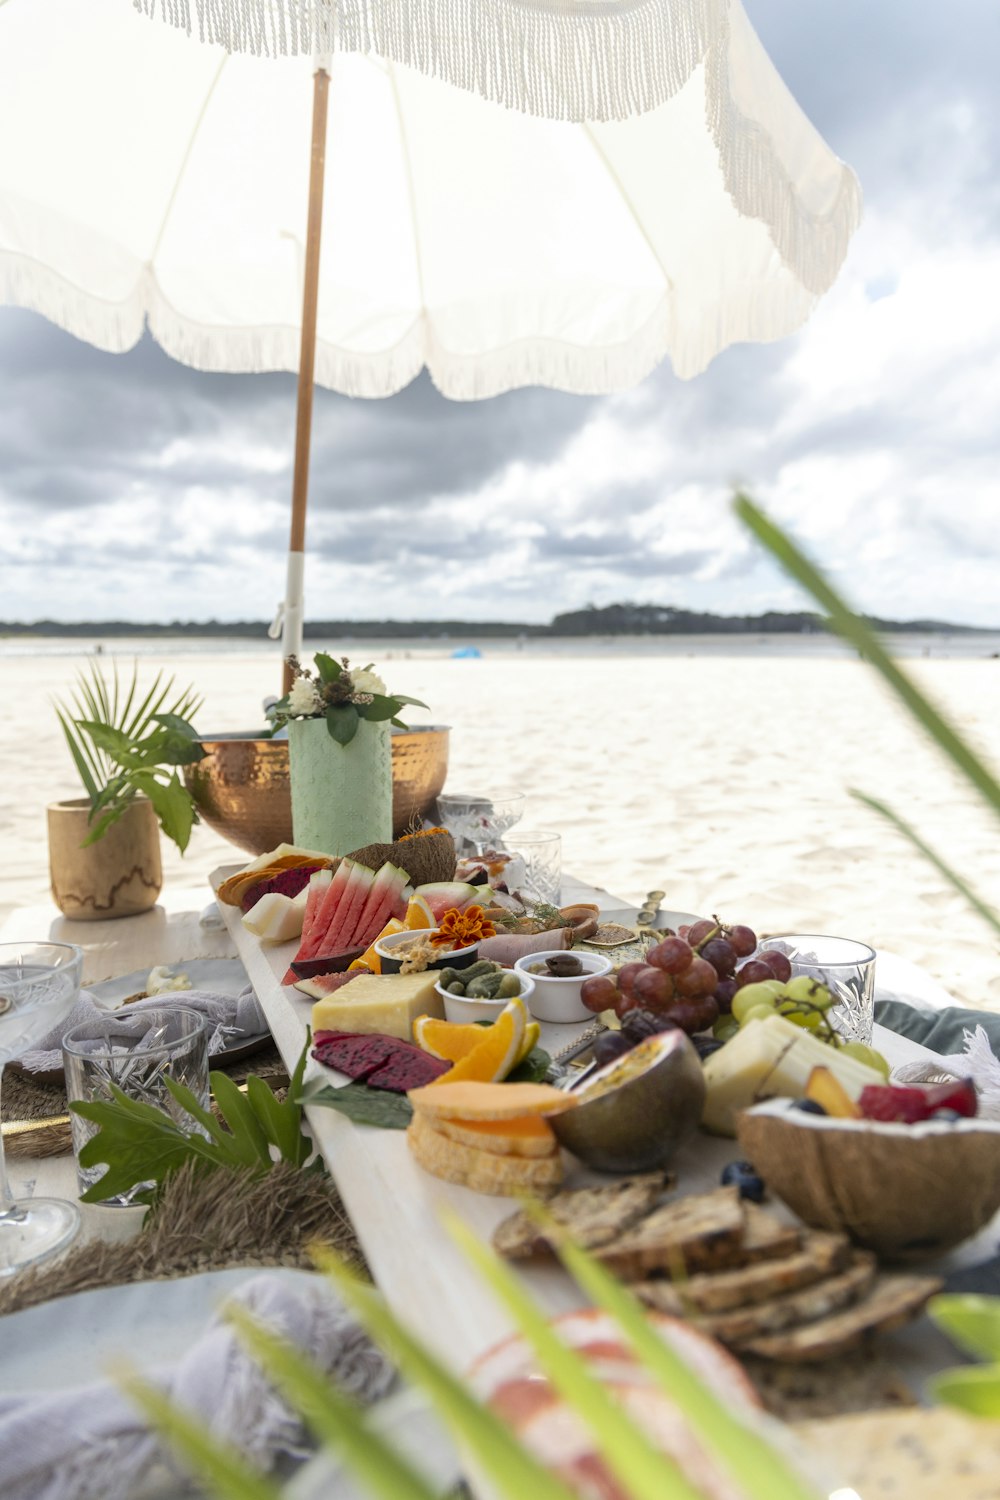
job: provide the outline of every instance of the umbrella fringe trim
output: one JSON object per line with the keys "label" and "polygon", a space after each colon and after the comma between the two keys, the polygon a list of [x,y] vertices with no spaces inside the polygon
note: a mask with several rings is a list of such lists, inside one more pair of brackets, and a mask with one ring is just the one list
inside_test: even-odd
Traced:
{"label": "umbrella fringe trim", "polygon": [[727,192],[740,215],[764,223],[783,261],[808,291],[818,297],[829,289],[843,264],[852,237],[862,218],[862,192],[857,176],[842,162],[836,186],[825,212],[812,211],[804,205],[792,179],[776,156],[770,134],[740,111],[729,84],[729,27],[706,57],[705,95],[707,123],[717,147]]}
{"label": "umbrella fringe trim", "polygon": [[558,121],[618,121],[655,109],[682,89],[726,27],[729,0],[567,0],[394,0],[202,0],[132,0],[137,9],[235,54],[326,56],[338,51],[375,55],[414,68],[509,108]]}
{"label": "umbrella fringe trim", "polygon": [[[392,349],[369,355],[342,350],[321,339],[317,343],[315,377],[319,386],[365,398],[385,398],[404,388],[426,367],[436,387],[451,400],[480,400],[532,384],[585,395],[601,395],[635,386],[668,356],[678,378],[696,377],[726,346],[740,341],[771,342],[796,331],[810,315],[817,297],[790,278],[784,284],[758,283],[731,295],[722,306],[690,309],[681,320],[667,294],[629,339],[603,348],[584,348],[556,338],[528,338],[479,355],[460,355],[439,344],[420,316]],[[0,253],[0,302],[29,309],[93,345],[112,352],[124,352],[138,343],[147,321],[151,335],[172,358],[201,371],[237,373],[295,372],[298,366],[299,332],[287,326],[223,330],[188,320],[174,309],[147,271],[130,298],[115,304],[88,295],[39,262]]]}

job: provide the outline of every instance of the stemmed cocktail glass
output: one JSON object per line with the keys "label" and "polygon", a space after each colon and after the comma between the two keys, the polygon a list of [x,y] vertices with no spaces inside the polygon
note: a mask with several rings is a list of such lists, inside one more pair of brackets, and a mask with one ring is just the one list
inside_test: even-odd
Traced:
{"label": "stemmed cocktail glass", "polygon": [[[31,1049],[69,1015],[79,995],[83,955],[81,947],[59,943],[7,943],[0,944],[0,1082],[4,1063]],[[15,1200],[8,1186],[0,1135],[0,1278],[11,1274],[65,1247],[78,1231],[81,1217],[75,1205],[62,1200],[41,1198]]]}
{"label": "stemmed cocktail glass", "polygon": [[492,794],[442,794],[437,799],[439,816],[460,847],[463,840],[473,844],[478,855],[483,855],[488,849],[501,847],[504,836],[518,821],[523,814],[526,797],[524,793],[511,789],[505,789]]}

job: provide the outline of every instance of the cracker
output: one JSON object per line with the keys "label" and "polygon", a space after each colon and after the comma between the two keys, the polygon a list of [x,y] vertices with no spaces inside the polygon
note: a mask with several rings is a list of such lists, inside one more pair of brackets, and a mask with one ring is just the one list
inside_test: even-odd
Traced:
{"label": "cracker", "polygon": [[562,1178],[562,1160],[558,1151],[545,1158],[512,1157],[475,1149],[450,1139],[437,1130],[432,1122],[419,1114],[414,1115],[406,1133],[409,1146],[419,1164],[432,1175],[481,1193],[498,1196],[516,1196],[524,1194],[547,1195],[557,1188]]}

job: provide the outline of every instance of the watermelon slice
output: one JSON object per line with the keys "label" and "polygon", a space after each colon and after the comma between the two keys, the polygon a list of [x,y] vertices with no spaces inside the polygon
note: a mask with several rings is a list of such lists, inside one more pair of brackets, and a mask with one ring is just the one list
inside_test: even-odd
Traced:
{"label": "watermelon slice", "polygon": [[406,884],[394,901],[390,916],[400,921],[404,921],[409,901],[414,893],[414,889],[410,884]]}
{"label": "watermelon slice", "polygon": [[461,882],[442,882],[419,885],[413,893],[422,896],[433,913],[436,922],[440,922],[446,911],[453,909],[461,911],[468,905],[482,903],[482,891],[478,887]]}
{"label": "watermelon slice", "polygon": [[351,947],[366,948],[382,930],[392,916],[392,909],[398,893],[407,883],[408,877],[406,872],[386,861],[377,873],[368,897],[352,932],[346,936]]}
{"label": "watermelon slice", "polygon": [[355,864],[347,858],[341,860],[317,917],[316,927],[311,935],[314,941],[309,952],[295,955],[304,958],[313,956],[326,949],[321,946],[347,890]]}
{"label": "watermelon slice", "polygon": [[301,938],[300,947],[305,946],[311,940],[322,904],[334,877],[330,870],[320,870],[310,878]]}
{"label": "watermelon slice", "polygon": [[315,953],[335,953],[347,950],[351,946],[349,938],[355,927],[375,879],[374,872],[365,866],[352,861],[346,885],[328,926]]}

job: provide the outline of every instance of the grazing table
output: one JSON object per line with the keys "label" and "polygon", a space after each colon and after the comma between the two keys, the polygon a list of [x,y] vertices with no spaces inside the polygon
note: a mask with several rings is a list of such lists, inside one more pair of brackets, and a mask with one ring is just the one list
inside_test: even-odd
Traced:
{"label": "grazing table", "polygon": [[[410,1327],[458,1371],[511,1329],[509,1321],[452,1243],[441,1223],[442,1211],[458,1214],[485,1241],[514,1206],[511,1200],[480,1195],[429,1176],[412,1159],[403,1132],[358,1126],[334,1109],[314,1105],[306,1110],[311,1130],[335,1180],[377,1284]],[[85,949],[84,982],[95,982],[153,964],[180,964],[198,957],[242,957],[286,1066],[291,1070],[302,1050],[312,1002],[280,984],[295,944],[265,950],[242,926],[238,909],[222,908],[225,927],[203,925],[204,892],[187,890],[171,894],[152,912],[136,918],[86,924],[67,922],[50,906],[27,908],[8,919],[1,937],[78,941]],[[679,1153],[673,1165],[683,1191],[702,1191],[718,1184],[720,1167],[737,1153],[735,1142],[699,1136]],[[908,1380],[919,1382],[927,1372],[954,1358],[923,1320],[883,1343]],[[878,954],[878,991],[936,1006],[951,1003],[951,996],[918,968],[889,954]],[[11,1156],[8,1164],[16,1193],[33,1181],[37,1191],[76,1198],[75,1171],[71,1156],[38,1161]],[[579,1306],[579,1295],[559,1267],[532,1266],[525,1274],[537,1299],[552,1314]],[[137,1232],[143,1210],[83,1208],[86,1234],[118,1239]],[[875,1043],[894,1064],[929,1055],[918,1045],[877,1027]],[[997,1221],[943,1264],[949,1268],[993,1254]],[[569,879],[562,893],[565,901],[595,901],[605,912],[623,906],[607,892]],[[552,1053],[569,1044],[583,1027],[543,1025],[541,1044]],[[310,1059],[307,1078],[321,1069]],[[589,1179],[577,1172],[569,1183]]]}

